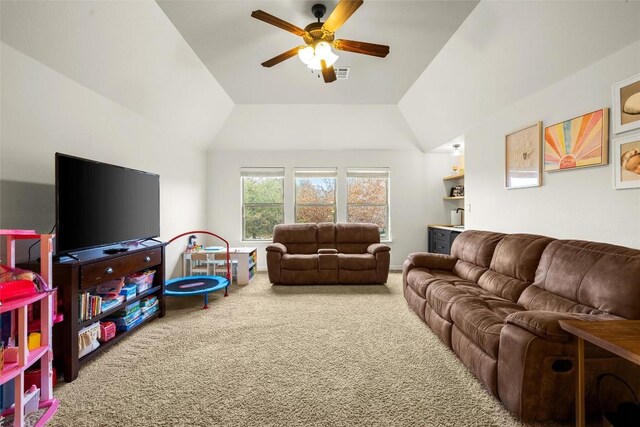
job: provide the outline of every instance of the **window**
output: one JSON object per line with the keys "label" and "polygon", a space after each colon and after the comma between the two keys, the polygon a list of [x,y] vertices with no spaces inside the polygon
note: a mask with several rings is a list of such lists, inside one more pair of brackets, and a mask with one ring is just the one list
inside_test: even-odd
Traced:
{"label": "window", "polygon": [[242,191],[243,235],[243,240],[272,240],[274,225],[284,223],[284,168],[245,168],[241,170]]}
{"label": "window", "polygon": [[308,169],[295,171],[295,223],[335,222],[336,218],[336,184],[337,170],[334,168],[321,170],[317,169],[312,170]]}
{"label": "window", "polygon": [[347,170],[347,222],[365,222],[377,224],[382,238],[389,238],[389,169],[374,169],[366,170],[362,170]]}

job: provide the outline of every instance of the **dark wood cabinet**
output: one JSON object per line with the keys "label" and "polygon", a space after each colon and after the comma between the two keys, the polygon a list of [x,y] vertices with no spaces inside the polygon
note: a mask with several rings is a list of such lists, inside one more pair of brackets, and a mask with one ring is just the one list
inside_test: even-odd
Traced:
{"label": "dark wood cabinet", "polygon": [[461,232],[457,231],[434,227],[428,227],[428,251],[432,253],[446,254],[450,254],[452,244],[455,239]]}
{"label": "dark wood cabinet", "polygon": [[[75,253],[73,257],[66,256],[54,262],[53,269],[54,282],[58,288],[58,297],[64,313],[64,321],[54,328],[55,345],[54,350],[54,359],[64,374],[65,381],[70,382],[76,379],[81,365],[103,351],[111,347],[126,336],[134,332],[147,322],[165,315],[164,283],[165,267],[164,243],[153,241],[147,241],[128,246],[128,251],[112,255],[106,255],[103,248],[93,249]],[[129,304],[151,295],[157,296],[159,304],[158,312],[146,319],[138,326],[126,332],[118,332],[115,337],[104,343],[83,357],[79,359],[78,330],[97,322]],[[87,320],[81,321],[79,314],[79,295],[90,290],[100,284],[124,276],[130,275],[148,269],[156,270],[151,288],[139,294],[134,298],[124,302]]]}

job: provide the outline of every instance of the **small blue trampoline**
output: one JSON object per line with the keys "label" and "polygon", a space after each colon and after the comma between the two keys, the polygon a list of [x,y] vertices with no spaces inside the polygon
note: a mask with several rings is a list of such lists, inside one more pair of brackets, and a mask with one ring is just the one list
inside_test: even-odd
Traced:
{"label": "small blue trampoline", "polygon": [[208,293],[220,290],[224,288],[225,292],[224,297],[228,297],[228,288],[231,276],[230,271],[230,262],[229,245],[227,241],[221,237],[213,233],[206,231],[189,231],[174,237],[166,244],[169,244],[179,238],[189,234],[205,234],[213,236],[223,241],[226,245],[226,277],[220,276],[189,276],[172,279],[166,282],[164,294],[168,296],[181,296],[204,295],[204,304],[203,309],[208,309]]}

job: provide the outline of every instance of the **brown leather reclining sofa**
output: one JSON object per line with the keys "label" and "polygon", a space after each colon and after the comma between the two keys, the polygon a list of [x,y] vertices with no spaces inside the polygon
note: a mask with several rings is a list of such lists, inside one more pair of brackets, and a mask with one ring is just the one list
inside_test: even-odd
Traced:
{"label": "brown leather reclining sofa", "polygon": [[377,225],[361,223],[319,223],[317,224],[284,224],[275,226],[273,243],[267,247],[267,264],[269,279],[274,284],[302,285],[307,284],[364,284],[385,283],[388,276],[390,257],[390,247],[380,243],[380,237]]}
{"label": "brown leather reclining sofa", "polygon": [[[572,419],[574,412],[575,339],[559,327],[560,319],[581,319],[593,321],[619,319],[640,319],[640,251],[608,244],[571,240],[560,240],[529,234],[504,234],[481,231],[465,231],[454,240],[450,256],[426,253],[411,253],[404,264],[403,273],[404,295],[409,305],[454,352],[478,379],[515,415],[526,421]],[[637,384],[637,367],[594,346],[586,345],[586,385],[590,385],[596,376],[604,372],[613,372]],[[599,404],[591,387],[586,408],[597,409]]]}

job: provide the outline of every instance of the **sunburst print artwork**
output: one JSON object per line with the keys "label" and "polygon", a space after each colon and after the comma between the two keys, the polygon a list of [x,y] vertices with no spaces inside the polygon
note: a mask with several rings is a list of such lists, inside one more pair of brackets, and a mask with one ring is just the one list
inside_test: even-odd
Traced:
{"label": "sunburst print artwork", "polygon": [[608,109],[604,108],[545,128],[544,137],[544,155],[545,171],[556,171],[608,164]]}

